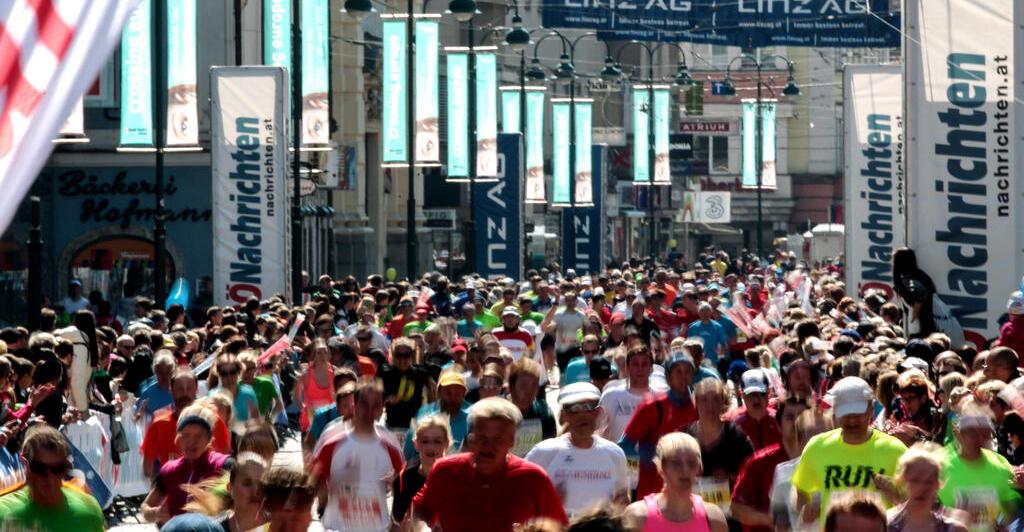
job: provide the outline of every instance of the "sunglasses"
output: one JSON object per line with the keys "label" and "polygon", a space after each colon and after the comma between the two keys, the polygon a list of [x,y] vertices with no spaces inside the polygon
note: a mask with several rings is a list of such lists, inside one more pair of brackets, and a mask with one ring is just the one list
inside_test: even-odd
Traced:
{"label": "sunglasses", "polygon": [[395,357],[400,358],[409,358],[413,357],[413,353],[410,351],[405,350],[402,350],[398,351],[394,351],[393,353]]}
{"label": "sunglasses", "polygon": [[600,353],[600,349],[583,349],[580,351],[584,354],[596,354]]}
{"label": "sunglasses", "polygon": [[52,465],[45,464],[45,463],[33,460],[29,462],[29,469],[32,474],[37,475],[44,475],[48,473],[62,478],[66,476],[70,468],[69,464],[65,462],[60,464]]}
{"label": "sunglasses", "polygon": [[587,413],[595,411],[598,407],[597,403],[587,402],[589,403],[576,403],[568,405],[563,406],[562,409],[564,412],[571,413],[582,413],[587,412]]}

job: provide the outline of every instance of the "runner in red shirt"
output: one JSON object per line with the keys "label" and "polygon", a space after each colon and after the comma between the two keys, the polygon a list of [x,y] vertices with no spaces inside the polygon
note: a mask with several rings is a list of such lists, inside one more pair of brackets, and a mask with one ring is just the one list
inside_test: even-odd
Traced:
{"label": "runner in red shirt", "polygon": [[800,414],[811,406],[809,402],[791,396],[779,402],[777,415],[781,428],[782,440],[755,452],[741,470],[733,489],[731,511],[734,517],[742,524],[744,532],[771,532],[773,523],[770,511],[770,491],[776,466],[799,455],[800,451],[796,438],[795,421]]}
{"label": "runner in red shirt", "polygon": [[387,335],[393,340],[403,336],[403,330],[406,325],[416,320],[414,301],[408,297],[403,297],[400,301],[398,307],[399,314],[392,318],[387,327]]}
{"label": "runner in red shirt", "polygon": [[514,526],[536,518],[548,518],[564,524],[568,523],[559,495],[544,470],[509,453],[515,442],[516,428],[522,419],[519,409],[509,401],[499,398],[483,399],[471,408],[469,418],[469,435],[466,440],[469,451],[439,460],[432,469],[426,483],[413,500],[414,515],[431,527],[439,526],[446,532],[475,532],[481,529],[481,523],[486,523],[486,530],[498,532],[512,531]]}
{"label": "runner in red shirt", "polygon": [[768,392],[770,386],[766,373],[759,368],[746,370],[741,376],[743,406],[729,413],[726,419],[735,423],[749,438],[755,450],[761,449],[777,443],[782,439],[778,423],[775,418],[775,409],[768,406]]}
{"label": "runner in red shirt", "polygon": [[653,320],[660,332],[662,340],[669,341],[679,336],[686,337],[686,325],[682,324],[678,316],[664,307],[666,296],[664,291],[657,289],[649,294],[648,297],[646,314]]}
{"label": "runner in red shirt", "polygon": [[639,458],[639,476],[637,490],[637,499],[660,490],[662,486],[662,481],[653,462],[655,448],[660,437],[671,432],[678,431],[697,421],[698,415],[689,391],[695,367],[693,360],[689,355],[680,354],[667,361],[665,370],[669,391],[647,400],[636,408],[619,443],[629,458]]}
{"label": "runner in red shirt", "polygon": [[506,306],[502,312],[501,320],[503,327],[499,330],[492,331],[493,335],[497,338],[500,344],[507,347],[516,361],[523,356],[532,357],[534,350],[534,341],[532,336],[523,329],[519,327],[520,321],[520,313],[514,306]]}

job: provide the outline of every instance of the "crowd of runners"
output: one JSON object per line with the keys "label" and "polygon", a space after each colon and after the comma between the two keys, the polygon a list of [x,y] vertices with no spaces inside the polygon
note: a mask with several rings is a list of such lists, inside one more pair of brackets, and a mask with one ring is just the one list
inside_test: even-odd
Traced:
{"label": "crowd of runners", "polygon": [[[810,265],[780,251],[770,262],[708,250],[687,267],[629,263],[587,276],[554,268],[527,272],[523,279],[447,278],[435,272],[414,281],[321,276],[297,306],[278,296],[208,310],[159,305],[139,296],[115,309],[72,288],[62,307],[44,310],[40,331],[12,328],[0,330],[0,442],[18,462],[0,482],[0,530],[104,530],[104,515],[76,456],[90,451],[68,436],[68,426],[102,418],[106,437],[98,441],[117,476],[130,460],[149,487],[141,506],[143,518],[166,531],[307,530],[314,518],[330,531],[770,531],[953,531],[1016,530],[1024,485],[1024,380],[1019,353],[1024,346],[1024,299],[1008,286],[1007,316],[999,337],[968,344],[963,331],[934,316],[923,271],[896,267],[893,292],[870,290],[861,295],[843,283],[842,260]],[[291,425],[300,434],[304,468],[273,465],[273,459]],[[139,446],[126,445],[123,431],[136,422],[143,427]]]}

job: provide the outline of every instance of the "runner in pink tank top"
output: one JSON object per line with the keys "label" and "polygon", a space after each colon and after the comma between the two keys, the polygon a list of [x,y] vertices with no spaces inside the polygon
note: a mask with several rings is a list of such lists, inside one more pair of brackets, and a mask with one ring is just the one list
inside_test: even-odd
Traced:
{"label": "runner in pink tank top", "polygon": [[692,506],[692,516],[684,522],[671,521],[663,516],[659,504],[659,494],[648,494],[643,500],[647,509],[647,517],[644,525],[643,532],[712,532],[703,500],[695,494],[690,494],[690,499]]}
{"label": "runner in pink tank top", "polygon": [[693,487],[702,473],[702,465],[700,444],[687,433],[675,432],[661,436],[656,446],[654,463],[663,481],[663,489],[629,505],[624,516],[627,529],[648,532],[728,532],[728,525],[721,509],[714,505],[704,503],[701,497],[693,493]]}
{"label": "runner in pink tank top", "polygon": [[[315,343],[311,344],[313,357],[308,366],[302,379],[300,379],[301,385],[301,397],[302,409],[300,417],[300,429],[304,432],[308,430],[315,410],[321,407],[331,405],[335,402],[333,381],[334,372],[330,362],[330,352],[323,340],[318,339]],[[316,381],[316,368],[326,366],[328,377],[326,386],[319,385]]]}

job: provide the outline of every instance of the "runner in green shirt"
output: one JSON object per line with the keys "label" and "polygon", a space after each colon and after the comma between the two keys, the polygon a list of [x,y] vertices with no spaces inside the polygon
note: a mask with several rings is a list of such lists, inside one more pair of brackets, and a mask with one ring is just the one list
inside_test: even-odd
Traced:
{"label": "runner in green shirt", "polygon": [[24,530],[28,531],[73,530],[77,532],[104,531],[104,516],[96,500],[81,489],[63,480],[71,469],[70,449],[65,439],[58,431],[46,425],[38,425],[29,429],[22,451],[26,475],[25,483],[14,486],[0,495],[0,530]]}

